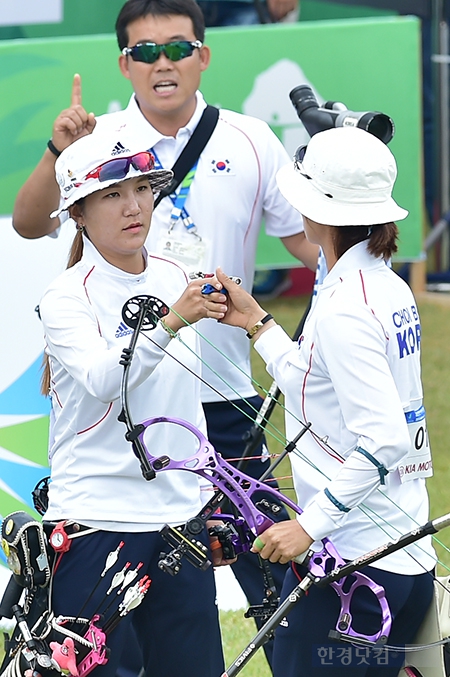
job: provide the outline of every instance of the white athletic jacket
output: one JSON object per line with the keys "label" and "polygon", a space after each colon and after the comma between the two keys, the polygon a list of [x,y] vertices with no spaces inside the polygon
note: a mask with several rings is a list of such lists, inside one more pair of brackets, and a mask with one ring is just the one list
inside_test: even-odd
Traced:
{"label": "white athletic jacket", "polygon": [[[388,541],[396,538],[428,520],[428,498],[423,475],[429,475],[431,462],[426,456],[411,457],[412,437],[421,445],[426,427],[422,406],[422,388],[420,376],[420,321],[415,300],[408,286],[383,261],[370,255],[364,242],[352,248],[339,259],[320,287],[316,303],[305,324],[303,336],[294,344],[279,326],[264,332],[254,345],[266,362],[268,370],[286,396],[286,435],[291,441],[301,429],[300,421],[312,423],[312,429],[299,440],[296,453],[291,456],[298,502],[305,511],[298,521],[315,540],[329,535],[342,557],[352,559]],[[413,557],[402,551],[380,560],[374,566],[399,573],[418,574],[435,566],[435,555],[429,539],[422,539],[417,545],[408,548]],[[414,418],[421,420],[414,426]]]}
{"label": "white athletic jacket", "polygon": [[[84,253],[81,261],[58,277],[45,292],[40,305],[52,375],[51,394],[54,415],[53,442],[50,450],[52,479],[46,520],[74,519],[88,525],[117,531],[136,531],[159,530],[165,523],[180,524],[199,510],[201,503],[198,476],[184,471],[165,471],[149,482],[143,479],[138,461],[125,437],[126,425],[117,420],[121,410],[120,393],[123,368],[119,363],[123,348],[128,347],[132,333],[122,319],[122,307],[129,298],[142,294],[151,294],[171,305],[180,297],[188,282],[184,269],[175,262],[149,255],[146,270],[140,275],[129,274],[107,263],[88,240],[84,237]],[[154,416],[169,416],[188,420],[206,433],[200,399],[200,381],[161,349],[164,348],[195,372],[199,373],[198,340],[193,329],[186,327],[179,332],[195,354],[177,340],[172,338],[159,325],[147,335],[158,345],[140,335],[129,377],[129,400],[133,422],[139,423]],[[183,459],[191,455],[197,450],[196,438],[178,425],[158,424],[149,428],[145,439],[151,453]]]}

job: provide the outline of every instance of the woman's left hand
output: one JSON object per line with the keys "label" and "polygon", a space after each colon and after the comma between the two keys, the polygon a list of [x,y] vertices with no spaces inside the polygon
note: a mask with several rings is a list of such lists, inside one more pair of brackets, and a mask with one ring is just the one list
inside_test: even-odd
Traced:
{"label": "woman's left hand", "polygon": [[292,519],[276,523],[267,529],[264,533],[257,537],[250,551],[259,553],[263,559],[267,559],[272,562],[277,562],[284,564],[307,551],[313,542],[313,540],[304,530],[296,519]]}
{"label": "woman's left hand", "polygon": [[209,318],[220,320],[224,317],[227,311],[227,295],[221,292],[222,286],[218,281],[216,277],[207,278],[207,283],[218,290],[208,294],[201,293],[205,283],[205,279],[200,279],[192,281],[187,287],[180,298],[173,304],[172,309],[177,312],[171,312],[165,319],[166,324],[176,332],[186,324],[183,320],[190,324],[204,318]]}
{"label": "woman's left hand", "polygon": [[216,276],[219,282],[227,289],[228,295],[228,309],[226,314],[221,323],[243,328],[247,331],[257,323],[266,313],[254,298],[244,289],[238,285],[219,268],[216,271]]}

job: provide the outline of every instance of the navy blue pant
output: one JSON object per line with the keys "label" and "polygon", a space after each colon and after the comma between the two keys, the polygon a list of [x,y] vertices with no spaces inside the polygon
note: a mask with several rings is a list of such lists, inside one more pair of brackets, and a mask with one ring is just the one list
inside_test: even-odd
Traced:
{"label": "navy blue pant", "polygon": [[[339,597],[330,586],[323,588],[312,586],[305,597],[298,601],[286,618],[287,625],[283,623],[276,629],[273,658],[273,677],[363,677],[397,677],[404,656],[387,656],[385,651],[353,646],[347,643],[333,641],[327,637],[330,630],[334,630],[340,607]],[[366,566],[363,572],[384,588],[394,620],[387,644],[401,646],[412,642],[431,602],[433,594],[433,577],[429,573],[413,576],[394,574]],[[375,634],[380,628],[380,611],[373,594],[361,594],[357,596],[351,607],[354,629],[365,634]],[[284,600],[299,582],[292,565],[286,575],[282,596]],[[303,567],[296,567],[301,576],[304,571]]]}
{"label": "navy blue pant", "polygon": [[220,677],[224,667],[217,608],[214,577],[212,567],[205,571],[197,570],[187,562],[183,563],[180,573],[173,577],[161,571],[157,565],[160,552],[171,550],[158,533],[122,533],[101,531],[94,534],[73,539],[70,551],[64,554],[53,580],[53,611],[57,614],[78,616],[84,603],[99,580],[108,553],[116,548],[121,540],[125,542],[116,565],[104,576],[81,616],[88,618],[97,610],[103,612],[114,598],[113,604],[105,615],[105,621],[117,606],[121,598],[114,593],[105,597],[114,573],[121,570],[126,562],[131,562],[131,570],[143,561],[137,580],[146,574],[153,581],[141,605],[125,616],[107,638],[107,644],[111,651],[108,663],[96,669],[97,677],[113,677],[123,654],[125,665],[134,662],[129,640],[131,624],[138,640],[141,653],[138,664],[144,666],[147,677],[178,677],[182,674],[194,677]]}
{"label": "navy blue pant", "polygon": [[[252,421],[229,402],[203,403],[208,429],[208,439],[225,460],[240,459],[245,446],[244,438],[252,426]],[[233,571],[243,590],[250,604],[261,604],[264,593],[263,579],[258,554],[249,553],[240,556],[236,563],[232,565]],[[261,457],[265,440],[252,453],[255,458],[249,461],[244,472],[258,480],[271,464],[268,459],[262,461]],[[256,415],[254,409],[259,410],[263,400],[258,395],[245,401],[241,400],[234,401],[241,410],[245,411],[254,419]],[[281,590],[287,567],[278,563],[269,565],[279,595]],[[267,659],[270,665],[272,660],[273,641],[269,641],[264,647]],[[275,520],[290,519],[286,510],[283,506]],[[261,491],[261,495],[256,495],[257,502],[266,495],[269,501],[274,502],[272,497]],[[279,487],[276,480],[272,479],[270,483],[273,488]],[[259,628],[261,623],[256,619]]]}

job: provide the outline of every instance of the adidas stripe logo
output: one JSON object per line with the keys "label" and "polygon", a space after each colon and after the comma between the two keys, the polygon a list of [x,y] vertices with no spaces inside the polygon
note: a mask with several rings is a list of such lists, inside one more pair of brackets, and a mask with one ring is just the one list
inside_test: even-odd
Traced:
{"label": "adidas stripe logo", "polygon": [[129,149],[125,148],[121,142],[117,142],[119,143],[116,143],[111,153],[112,156],[116,156],[122,154],[126,152],[130,152]]}
{"label": "adidas stripe logo", "polygon": [[133,333],[133,330],[129,327],[122,321],[119,325],[116,331],[115,336],[117,338],[121,338],[125,336],[129,335]]}

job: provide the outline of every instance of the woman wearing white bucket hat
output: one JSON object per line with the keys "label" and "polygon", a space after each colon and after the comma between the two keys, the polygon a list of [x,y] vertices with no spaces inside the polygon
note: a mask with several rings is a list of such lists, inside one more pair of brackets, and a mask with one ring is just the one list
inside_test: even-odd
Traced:
{"label": "woman wearing white bucket hat", "polygon": [[[386,263],[396,251],[397,229],[394,222],[408,215],[391,197],[397,171],[394,156],[384,144],[369,133],[355,128],[335,128],[314,135],[306,148],[298,149],[293,163],[281,169],[277,176],[279,188],[288,201],[304,215],[306,237],[323,248],[328,271],[297,344],[293,342],[258,303],[218,270],[217,277],[229,293],[228,311],[222,322],[244,328],[267,365],[268,370],[285,395],[287,440],[296,437],[303,421],[312,423],[312,430],[302,436],[291,458],[296,492],[304,513],[295,520],[275,525],[262,534],[254,547],[264,559],[283,562],[292,560],[329,536],[341,556],[349,561],[409,531],[428,520],[428,499],[424,479],[431,474],[431,457],[427,439],[420,372],[420,321],[415,300],[407,285]],[[347,677],[350,671],[356,677],[395,677],[399,670],[398,656],[331,642],[327,635],[335,626],[340,605],[332,588],[312,588],[275,632],[274,677]],[[394,620],[388,644],[403,645],[412,641],[432,598],[433,582],[429,574],[437,561],[430,539],[423,539],[419,544],[381,559],[365,572],[385,589]],[[373,634],[380,628],[379,606],[374,596],[354,598],[352,626],[360,633]],[[287,596],[302,575],[302,567],[294,563],[285,578],[283,597]],[[422,446],[414,444],[422,433]]]}
{"label": "woman wearing white bucket hat", "polygon": [[[223,672],[223,662],[212,566],[207,572],[186,564],[174,578],[158,568],[160,552],[168,548],[158,531],[166,524],[177,526],[196,514],[204,503],[197,475],[180,472],[161,473],[149,483],[144,479],[129,442],[125,440],[126,427],[118,418],[121,411],[122,351],[129,346],[132,330],[124,321],[122,310],[128,299],[147,294],[161,299],[172,310],[152,331],[138,337],[128,380],[130,412],[136,422],[159,416],[187,419],[206,433],[200,397],[198,337],[187,324],[205,317],[220,319],[226,310],[226,295],[214,295],[217,302],[201,293],[202,279],[190,283],[183,266],[147,252],[144,247],[153,210],[153,196],[172,179],[172,171],[154,169],[154,157],[119,130],[115,135],[88,135],[68,147],[57,160],[56,173],[64,205],[78,225],[68,269],[49,286],[39,306],[45,334],[47,360],[47,386],[52,402],[51,481],[45,523],[59,523],[57,535],[49,540],[61,556],[67,541],[71,549],[61,557],[52,580],[52,609],[55,615],[90,618],[111,605],[111,597],[105,597],[114,574],[129,568],[153,581],[141,604],[106,639],[111,652],[107,664],[97,669],[105,676],[114,675],[123,650],[131,650],[125,645],[129,623],[133,623],[142,651],[147,676],[189,674],[206,677]],[[196,440],[176,425],[160,424],[148,429],[145,442],[154,454],[186,457],[196,452]],[[117,567],[104,576],[108,554],[121,551]],[[63,530],[81,537],[66,541]],[[179,332],[184,341],[171,340]]]}

